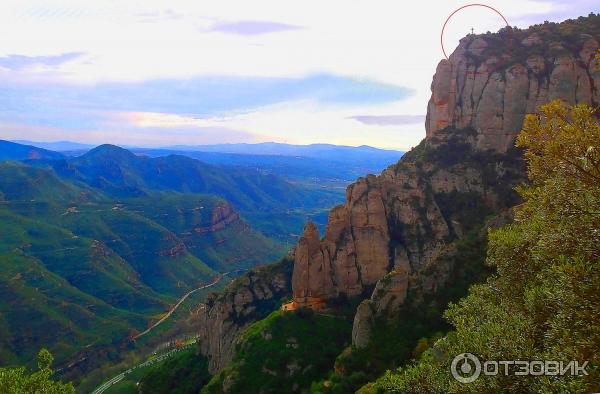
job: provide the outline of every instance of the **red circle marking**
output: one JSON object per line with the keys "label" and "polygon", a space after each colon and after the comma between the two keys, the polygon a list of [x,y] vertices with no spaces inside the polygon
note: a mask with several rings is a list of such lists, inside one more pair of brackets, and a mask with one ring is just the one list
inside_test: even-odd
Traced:
{"label": "red circle marking", "polygon": [[444,55],[447,60],[449,59],[446,53],[443,42],[443,37],[446,26],[450,19],[458,12],[463,9],[476,6],[488,8],[498,14],[504,21],[509,29],[509,45],[513,44],[512,43],[512,36],[510,27],[508,22],[506,18],[495,8],[485,4],[475,3],[470,3],[472,4],[467,4],[460,7],[451,13],[444,22],[440,36],[440,42],[442,50]]}

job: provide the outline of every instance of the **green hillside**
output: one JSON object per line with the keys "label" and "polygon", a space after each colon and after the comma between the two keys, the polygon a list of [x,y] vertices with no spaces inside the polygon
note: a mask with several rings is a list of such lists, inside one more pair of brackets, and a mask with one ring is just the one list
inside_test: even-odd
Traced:
{"label": "green hillside", "polygon": [[153,157],[138,155],[114,145],[101,145],[80,156],[54,160],[32,160],[27,163],[42,168],[51,168],[63,179],[84,184],[115,198],[147,197],[156,192],[171,192],[201,194],[218,196],[233,204],[234,208],[255,228],[270,238],[286,244],[294,243],[306,220],[311,219],[321,225],[325,225],[327,209],[343,201],[344,192],[343,187],[324,187],[317,185],[287,181],[284,178],[251,166],[213,165],[185,156],[172,154],[167,156]]}
{"label": "green hillside", "polygon": [[29,145],[20,144],[4,140],[0,140],[0,160],[25,160],[48,159],[60,159],[64,157],[61,153],[56,152],[44,149]]}
{"label": "green hillside", "polygon": [[177,155],[153,158],[136,155],[125,149],[112,145],[101,145],[78,157],[61,160],[46,161],[62,177],[77,180],[116,196],[136,196],[145,195],[148,190],[166,190],[187,193],[200,193],[217,195],[231,202],[240,210],[267,210],[275,208],[311,207],[328,193],[304,193],[302,188],[289,183],[279,177],[272,175],[265,175],[255,170],[239,167],[223,167],[210,165],[189,157]]}
{"label": "green hillside", "polygon": [[[116,269],[125,264],[117,255],[101,255],[97,253],[91,240],[82,238],[74,239],[72,234],[60,228],[33,221],[5,212],[0,209],[0,231],[3,235],[0,245],[0,315],[1,347],[0,357],[2,365],[32,360],[39,347],[48,347],[60,360],[86,345],[100,345],[120,340],[132,328],[143,328],[147,318],[141,313],[157,313],[166,308],[167,304],[142,283],[131,280]],[[31,236],[37,240],[43,238],[45,242],[36,242]],[[32,250],[24,250],[30,245]],[[91,287],[92,293],[87,292]]]}
{"label": "green hillside", "polygon": [[234,213],[232,221],[222,227],[214,226],[214,212],[227,205],[226,201],[213,196],[172,192],[145,192],[144,196],[116,198],[82,183],[63,180],[51,169],[34,167],[14,162],[0,163],[0,280],[0,326],[1,338],[0,365],[28,362],[42,346],[48,347],[60,365],[70,356],[87,346],[100,346],[118,343],[135,330],[143,330],[151,319],[162,313],[181,295],[208,282],[220,271],[227,271],[250,266],[276,259],[283,251],[277,244],[255,231]]}

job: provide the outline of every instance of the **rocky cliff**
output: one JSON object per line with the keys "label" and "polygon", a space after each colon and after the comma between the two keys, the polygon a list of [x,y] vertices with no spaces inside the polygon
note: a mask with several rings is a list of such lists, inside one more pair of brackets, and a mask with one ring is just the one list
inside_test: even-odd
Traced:
{"label": "rocky cliff", "polygon": [[[226,228],[228,225],[241,220],[240,216],[229,203],[222,203],[215,206],[210,213],[210,223],[205,226],[200,226],[194,227],[194,232],[201,234],[215,232]],[[244,222],[242,227],[246,228],[249,226]]]}
{"label": "rocky cliff", "polygon": [[209,359],[209,371],[213,373],[220,370],[232,360],[235,348],[235,340],[239,333],[252,322],[263,318],[279,306],[283,298],[291,296],[291,279],[292,261],[289,257],[279,263],[254,269],[232,282],[223,292],[211,295],[205,304],[201,305],[198,311],[197,324],[199,328],[200,342],[200,350]]}
{"label": "rocky cliff", "polygon": [[599,49],[600,31],[600,16],[587,20],[535,26],[527,30],[505,30],[495,34],[465,37],[449,59],[440,61],[433,80],[426,122],[426,140],[378,176],[370,175],[347,187],[346,203],[331,210],[323,240],[314,225],[309,223],[297,246],[292,280],[294,300],[298,305],[312,306],[315,301],[329,300],[340,295],[369,297],[357,310],[353,337],[355,345],[363,346],[368,339],[368,325],[374,316],[398,309],[408,301],[414,306],[446,284],[453,271],[456,242],[466,234],[481,231],[489,217],[505,211],[519,202],[512,188],[524,179],[524,168],[520,152],[513,146],[526,113],[535,112],[539,105],[553,99],[597,105],[599,101],[600,74],[594,66],[594,54]]}
{"label": "rocky cliff", "polygon": [[600,84],[600,73],[595,66],[594,56],[599,47],[597,20],[585,28],[574,21],[555,25],[540,25],[527,30],[505,30],[495,35],[490,34],[481,36],[471,35],[462,39],[459,45],[449,58],[443,60],[438,64],[431,88],[432,94],[428,107],[426,122],[427,138],[434,136],[438,131],[448,127],[462,129],[470,127],[476,130],[475,146],[480,149],[488,148],[504,152],[512,146],[516,133],[520,130],[525,114],[535,112],[539,105],[555,99],[562,99],[570,104],[583,103],[597,105],[600,101],[598,88]]}
{"label": "rocky cliff", "polygon": [[[510,208],[520,202],[513,186],[525,180],[525,169],[521,152],[514,147],[514,141],[526,113],[535,112],[539,104],[557,98],[573,103],[599,104],[600,73],[594,69],[593,56],[600,42],[600,16],[558,24],[544,24],[525,30],[505,30],[498,33],[465,37],[450,58],[440,62],[432,83],[426,121],[426,139],[378,176],[370,175],[359,179],[347,188],[345,204],[331,209],[323,238],[314,224],[308,223],[291,260],[250,272],[230,285],[221,295],[212,296],[200,310],[201,351],[209,357],[211,372],[219,371],[232,359],[238,334],[252,322],[260,319],[279,305],[281,299],[293,294],[295,306],[321,307],[341,296],[363,299],[356,312],[352,337],[354,346],[363,347],[368,344],[372,324],[380,317],[397,316],[404,306],[418,307],[429,297],[435,297],[453,280],[458,264],[470,256],[461,255],[462,242],[470,237],[481,238],[488,226],[505,223],[509,218]],[[236,219],[225,209],[214,214],[214,225]]]}

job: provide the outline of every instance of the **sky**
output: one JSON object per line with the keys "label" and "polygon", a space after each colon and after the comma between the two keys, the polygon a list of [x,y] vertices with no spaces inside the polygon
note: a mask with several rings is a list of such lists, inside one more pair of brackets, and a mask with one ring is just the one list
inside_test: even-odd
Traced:
{"label": "sky", "polygon": [[[158,146],[270,141],[298,144],[325,143],[407,150],[418,144],[425,134],[424,123],[431,82],[437,63],[444,57],[440,43],[440,33],[447,16],[467,2],[448,0],[423,0],[411,2],[396,0],[221,0],[217,1],[99,0],[1,0],[0,5],[0,139],[94,143],[146,146]],[[547,20],[558,21],[599,11],[593,1],[507,0],[484,3],[498,10],[512,26],[524,27]],[[456,13],[448,22],[442,41],[448,54],[455,48],[460,38],[470,32],[496,31],[506,25],[500,16],[486,7],[468,7]]]}

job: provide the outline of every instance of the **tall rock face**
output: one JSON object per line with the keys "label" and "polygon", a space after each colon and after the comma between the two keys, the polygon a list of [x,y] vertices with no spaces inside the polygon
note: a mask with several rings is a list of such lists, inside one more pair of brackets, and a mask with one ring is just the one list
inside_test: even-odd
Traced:
{"label": "tall rock face", "polygon": [[[237,280],[222,293],[212,297],[199,309],[200,321],[201,350],[209,359],[211,373],[221,370],[233,357],[237,336],[251,323],[264,317],[280,304],[281,299],[293,294],[296,306],[320,307],[340,295],[363,298],[355,314],[352,338],[354,346],[367,347],[373,324],[380,319],[398,315],[407,306],[419,308],[430,297],[435,297],[452,279],[458,265],[462,241],[476,234],[479,238],[488,226],[500,225],[510,220],[510,209],[521,201],[512,188],[526,179],[522,153],[513,145],[526,113],[535,112],[539,105],[557,97],[571,103],[599,104],[600,73],[594,69],[593,57],[600,43],[600,15],[559,24],[545,24],[522,30],[508,31],[464,38],[448,60],[440,61],[434,77],[426,121],[426,139],[378,176],[371,175],[359,179],[347,189],[345,204],[331,209],[323,238],[314,224],[308,223],[291,259],[250,272]],[[224,209],[214,214],[214,225],[238,218]]]}
{"label": "tall rock face", "polygon": [[308,223],[296,250],[293,281],[295,301],[301,304],[310,303],[312,299],[332,298],[341,292],[351,296],[359,295],[365,287],[379,279],[389,270],[388,245],[390,239],[386,217],[386,211],[380,189],[375,185],[379,182],[375,176],[362,178],[356,183],[350,186],[347,191],[347,204],[333,209],[330,214],[324,240],[320,242],[318,230],[314,224]]}
{"label": "tall rock face", "polygon": [[599,104],[600,73],[595,69],[594,56],[600,42],[600,17],[595,16],[578,21],[536,26],[526,30],[465,37],[450,58],[439,63],[431,86],[432,92],[426,120],[427,139],[378,176],[370,175],[347,187],[346,203],[331,210],[323,240],[314,225],[308,223],[296,249],[292,283],[295,303],[310,307],[315,300],[326,301],[343,294],[368,298],[358,309],[355,321],[354,344],[360,346],[368,342],[369,325],[375,316],[385,315],[407,303],[414,306],[446,285],[454,270],[456,242],[466,235],[481,232],[490,216],[505,212],[520,201],[513,187],[527,178],[521,152],[514,147],[514,140],[521,128],[525,114],[535,112],[540,104],[559,98],[569,103]]}
{"label": "tall rock face", "polygon": [[401,287],[419,287],[423,294],[434,292],[447,278],[451,269],[447,256],[453,249],[453,242],[467,233],[478,229],[487,215],[504,210],[519,201],[511,188],[524,178],[524,167],[519,152],[514,149],[507,153],[474,150],[471,143],[474,131],[446,130],[433,139],[427,140],[407,154],[399,163],[386,169],[381,175],[362,178],[348,188],[346,203],[331,210],[324,237],[320,240],[317,228],[309,222],[296,248],[293,277],[292,281],[294,300],[299,305],[310,306],[314,300],[328,300],[343,294],[350,297],[371,294],[378,281],[391,272],[402,272],[401,279],[392,281]]}
{"label": "tall rock face", "polygon": [[561,99],[570,104],[583,103],[598,105],[600,98],[598,90],[600,83],[600,73],[597,69],[594,56],[599,47],[598,22],[592,20],[586,28],[567,21],[559,25],[540,25],[527,30],[505,30],[500,33],[480,36],[471,35],[462,39],[453,54],[439,63],[431,87],[432,95],[428,105],[428,113],[426,121],[427,138],[434,136],[438,131],[448,127],[460,129],[469,128],[476,130],[475,146],[480,149],[492,149],[503,152],[510,148],[522,124],[526,113],[533,113],[542,104],[554,99]]}
{"label": "tall rock face", "polygon": [[200,351],[208,357],[210,373],[214,373],[220,370],[232,360],[235,349],[235,339],[248,325],[263,318],[279,306],[282,298],[291,296],[291,285],[292,263],[291,258],[287,258],[278,263],[253,269],[231,283],[220,293],[211,295],[206,302],[198,308],[195,320],[199,330]]}

